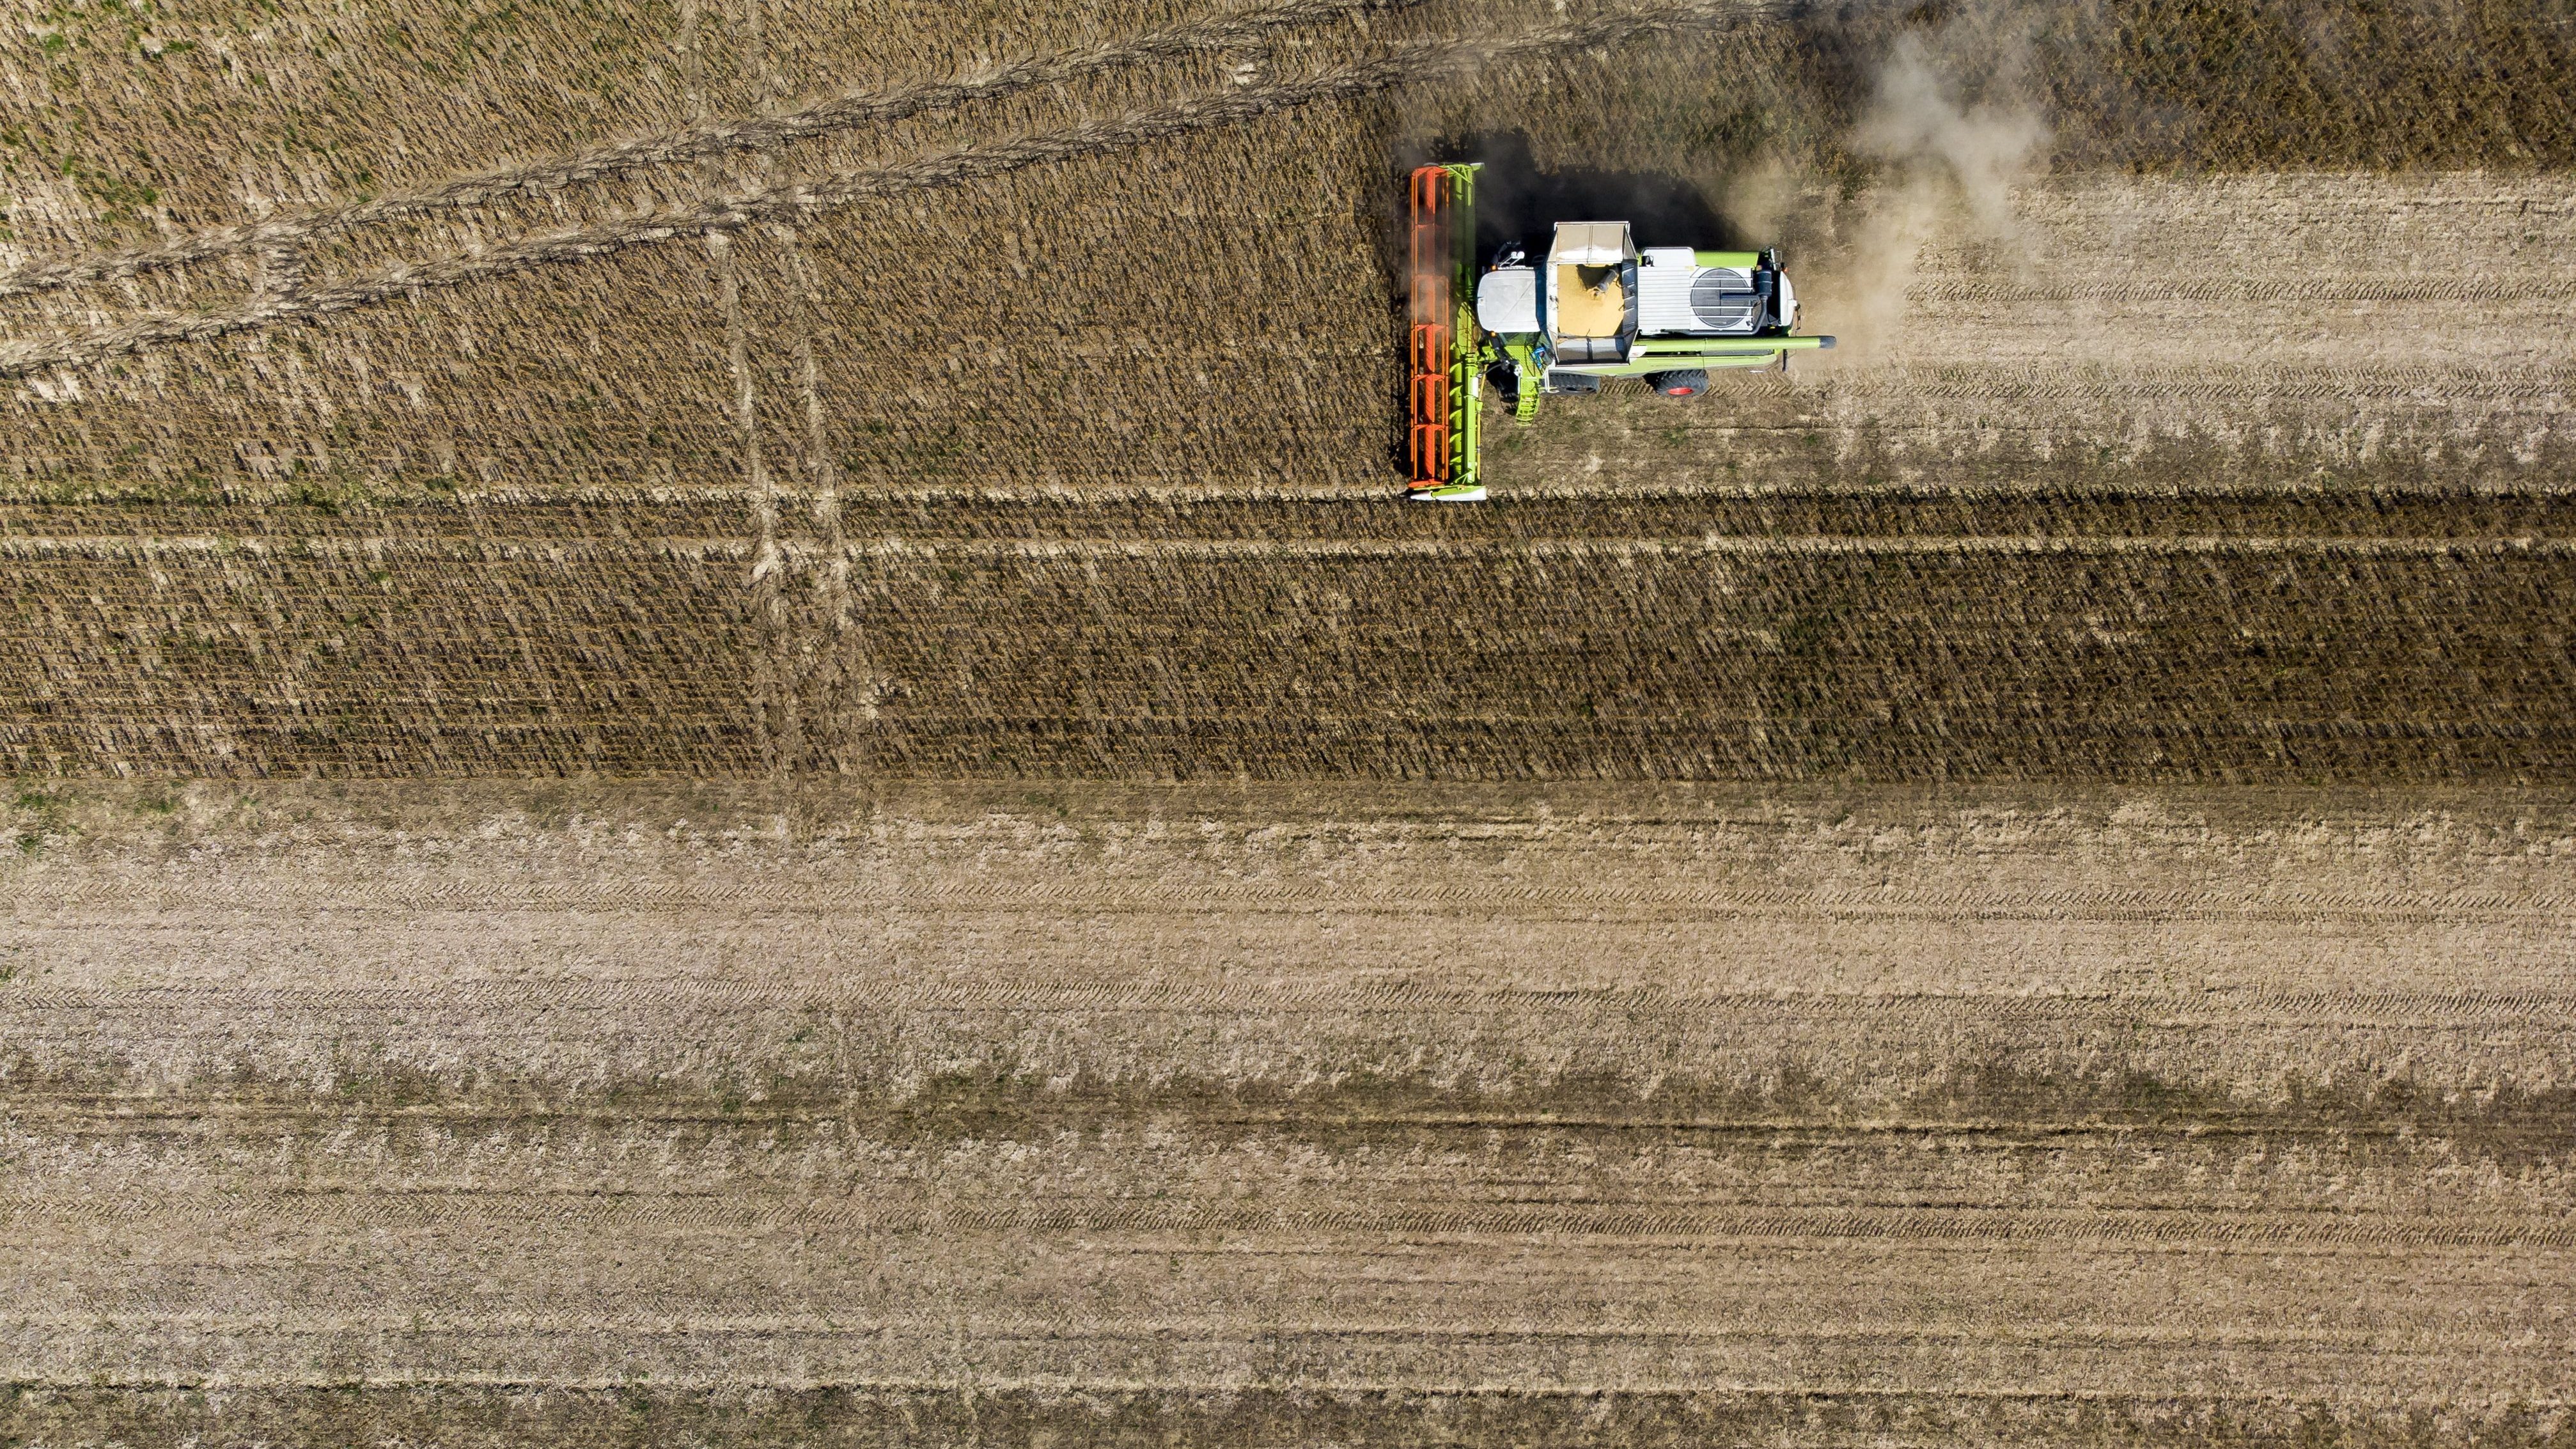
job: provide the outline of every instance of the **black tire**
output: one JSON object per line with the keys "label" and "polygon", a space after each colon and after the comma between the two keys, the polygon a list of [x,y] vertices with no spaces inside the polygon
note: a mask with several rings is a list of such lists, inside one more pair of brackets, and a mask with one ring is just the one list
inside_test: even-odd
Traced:
{"label": "black tire", "polygon": [[1599,391],[1600,381],[1598,375],[1553,371],[1547,377],[1547,387],[1559,393],[1594,393]]}
{"label": "black tire", "polygon": [[1708,375],[1705,370],[1689,369],[1650,374],[1646,380],[1659,394],[1679,400],[1693,398],[1705,392],[1708,386]]}

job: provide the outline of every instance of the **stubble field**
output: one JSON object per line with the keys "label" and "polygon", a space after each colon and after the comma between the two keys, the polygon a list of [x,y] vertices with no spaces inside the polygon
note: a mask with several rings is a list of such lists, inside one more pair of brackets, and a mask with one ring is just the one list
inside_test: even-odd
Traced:
{"label": "stubble field", "polygon": [[[2576,27],[2563,4],[1843,6],[1362,3],[947,6],[271,4],[200,12],[27,1],[0,38],[0,759],[12,773],[0,886],[0,1432],[21,1443],[2556,1443],[2571,1436],[2569,763],[2576,746],[2576,326]],[[1782,244],[1831,355],[1679,405],[1618,392],[1495,428],[1488,507],[1409,508],[1396,494],[1395,178],[1430,154],[1478,156],[1698,240]]]}
{"label": "stubble field", "polygon": [[65,790],[42,857],[12,865],[9,971],[13,1428],[25,1441],[1076,1442],[2558,1442],[2569,1322],[2567,806],[2531,798],[2214,793],[2135,797],[1671,787],[1082,787],[826,791],[196,786]]}

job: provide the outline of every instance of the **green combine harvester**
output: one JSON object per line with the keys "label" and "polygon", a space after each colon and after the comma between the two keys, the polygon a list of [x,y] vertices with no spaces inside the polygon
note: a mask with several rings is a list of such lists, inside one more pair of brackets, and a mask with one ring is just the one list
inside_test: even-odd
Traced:
{"label": "green combine harvester", "polygon": [[1556,222],[1548,254],[1534,265],[1521,245],[1507,245],[1480,274],[1475,240],[1474,187],[1479,164],[1434,164],[1415,169],[1410,182],[1409,496],[1426,501],[1478,501],[1486,497],[1478,460],[1482,386],[1486,372],[1508,359],[1514,374],[1515,419],[1526,425],[1547,393],[1597,393],[1604,378],[1641,377],[1666,396],[1686,399],[1706,390],[1710,370],[1785,365],[1789,352],[1833,347],[1832,336],[1792,335],[1799,316],[1795,294],[1774,252],[1719,252],[1680,247],[1636,247],[1627,222]]}

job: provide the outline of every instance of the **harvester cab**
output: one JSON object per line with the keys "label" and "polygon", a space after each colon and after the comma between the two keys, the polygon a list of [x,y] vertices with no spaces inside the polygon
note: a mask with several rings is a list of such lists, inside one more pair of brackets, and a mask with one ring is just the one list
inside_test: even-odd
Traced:
{"label": "harvester cab", "polygon": [[1706,390],[1710,370],[1786,366],[1790,352],[1833,347],[1833,337],[1796,334],[1799,305],[1776,252],[1723,252],[1679,246],[1637,247],[1626,221],[1560,221],[1537,264],[1520,242],[1506,245],[1479,271],[1473,211],[1476,164],[1426,165],[1412,173],[1408,349],[1410,497],[1431,501],[1475,501],[1485,498],[1479,455],[1482,380],[1487,370],[1507,361],[1512,375],[1515,421],[1528,424],[1546,394],[1597,392],[1604,378],[1636,377],[1668,397],[1690,398]]}

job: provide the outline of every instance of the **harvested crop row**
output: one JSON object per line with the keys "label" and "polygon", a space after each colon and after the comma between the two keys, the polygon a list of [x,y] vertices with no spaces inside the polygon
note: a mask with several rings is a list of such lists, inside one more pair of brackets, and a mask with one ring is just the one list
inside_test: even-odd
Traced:
{"label": "harvested crop row", "polygon": [[[2441,1146],[2393,1145],[2367,1175],[2382,1192],[2419,1191],[2481,1218],[2546,1207],[2528,1183],[2420,1183],[2426,1156],[2552,1152],[2576,1052],[2576,1005],[2545,976],[2568,932],[2546,919],[2458,917],[2384,932],[2421,950],[2452,930],[2491,940],[2529,999],[2489,1006],[2427,992],[2380,1004],[2338,993],[2037,1004],[1947,992],[1846,996],[1728,988],[1737,972],[1784,978],[1798,953],[1933,947],[1923,965],[2002,967],[2009,939],[2043,921],[2085,952],[2129,953],[2188,932],[2153,907],[2112,923],[2047,909],[2000,921],[1920,903],[1900,924],[1773,907],[1759,943],[1729,953],[1709,939],[1742,917],[1646,905],[1573,913],[1505,896],[1492,914],[1403,912],[1416,935],[1314,905],[1293,922],[1131,902],[1091,934],[1112,959],[1152,958],[1150,931],[1285,964],[1320,920],[1351,939],[1340,969],[1432,983],[1439,941],[1484,960],[1517,950],[1532,976],[1593,980],[1574,993],[1454,985],[1428,994],[1338,983],[1169,995],[1051,988],[1053,917],[1043,902],[926,901],[888,912],[848,902],[763,934],[807,958],[837,930],[899,930],[942,976],[988,949],[990,981],[948,989],[857,968],[760,986],[709,980],[738,954],[689,917],[588,902],[598,934],[580,954],[635,978],[552,989],[537,965],[579,931],[552,905],[506,932],[437,906],[397,913],[453,958],[440,985],[60,989],[32,983],[10,1006],[21,1111],[112,1140],[144,1126],[85,1120],[123,1108],[170,1116],[146,1100],[155,1082],[185,1082],[202,1107],[300,1137],[320,1122],[356,1115],[500,1191],[561,1192],[582,1180],[661,1198],[650,1164],[531,1162],[515,1147],[489,1170],[398,1120],[401,1108],[561,1118],[610,1141],[628,1113],[686,1128],[725,1180],[775,1189],[811,1181],[835,1131],[861,1125],[890,1140],[954,1138],[983,1120],[1040,1133],[1093,1118],[1144,1118],[1203,1139],[1190,1154],[1225,1160],[1228,1126],[1391,1142],[1426,1132],[1554,1131],[1522,1149],[1541,1159],[1628,1144],[1596,1169],[1628,1190],[1627,1213],[1663,1211],[1750,1235],[1804,1174],[1773,1166],[1655,1181],[1652,1147],[1741,1160],[1783,1131],[1865,1158],[1897,1132],[1955,1138],[2076,1121],[2162,1138],[2223,1126],[2219,1140],[2187,1145],[2201,1166],[2122,1160],[2109,1141],[2072,1148],[2104,1159],[2082,1179],[2033,1182],[2021,1210],[2152,1212],[2159,1191],[2206,1174],[2211,1209],[2287,1210],[2312,1190],[2306,1164],[2265,1162],[2248,1137],[2432,1136]],[[1420,1161],[1362,1164],[1263,1206],[1283,1214],[1540,1216],[1501,1176],[1474,1175],[1443,1197]],[[1066,1141],[1057,1167],[994,1168],[994,1193],[941,1202],[921,1191],[926,1168],[878,1167],[877,1198],[815,1210],[862,1226],[924,1216],[1023,1225],[1026,1178],[1080,1180],[1099,1147]],[[174,1148],[154,1174],[102,1165],[103,1182],[235,1175],[248,1187],[277,1192],[330,1165],[320,1144],[298,1143],[295,1161],[217,1141]],[[255,939],[327,960],[382,941],[386,911],[355,927],[284,930],[189,913],[194,949],[231,951]],[[2299,969],[2304,936],[2320,962],[2355,949],[2330,910],[2317,922],[2195,920]],[[64,977],[106,930],[93,910],[79,927],[22,925],[21,965]],[[1061,1206],[1106,1226],[1183,1221],[1193,1212],[1070,1191]],[[1991,1159],[1917,1169],[1914,1175],[1994,1193]],[[1597,964],[1611,945],[1655,957],[1670,979],[1634,980]],[[1846,1211],[1904,1207],[1864,1189],[1830,1205]],[[2138,1225],[2077,1225],[2072,1237],[2153,1236]],[[2257,1229],[2330,1243],[2347,1224]],[[777,1163],[744,1157],[757,1129],[777,1135]],[[2576,1222],[2520,1225],[2576,1248]],[[2474,1241],[2481,1223],[2460,1220],[2425,1241]],[[646,1042],[691,1042],[686,1058],[636,1054]],[[297,1025],[246,1055],[262,1021]],[[107,1216],[108,1207],[70,1203],[65,1217]],[[845,1189],[869,1169],[839,1164]]]}
{"label": "harvested crop row", "polygon": [[1401,1449],[1443,1436],[1467,1443],[1555,1442],[1594,1434],[1643,1445],[1755,1442],[1808,1446],[1906,1441],[1926,1444],[2061,1445],[2073,1428],[2111,1444],[2195,1443],[2210,1435],[2258,1445],[2322,1438],[2357,1445],[2548,1445],[2555,1411],[2518,1404],[2445,1408],[2428,1436],[2424,1409],[2282,1399],[2257,1392],[2186,1398],[2148,1392],[2029,1394],[1795,1390],[1384,1388],[1288,1388],[1216,1386],[994,1388],[835,1386],[759,1390],[618,1386],[399,1385],[230,1391],[218,1410],[197,1390],[63,1387],[27,1391],[16,1419],[31,1433],[106,1431],[130,1442],[183,1441],[241,1429],[269,1442],[326,1444],[375,1433],[425,1440],[463,1425],[526,1443],[591,1444],[604,1423],[639,1424],[658,1435],[756,1445],[809,1443],[822,1434],[875,1443],[919,1436],[953,1442],[981,1434],[1019,1441],[1061,1436],[1136,1443],[1271,1444],[1319,1433],[1354,1449]]}
{"label": "harvested crop row", "polygon": [[1254,1442],[1303,1394],[1368,1444],[1415,1434],[1777,1431],[1786,1442],[1838,1443],[1898,1412],[1917,1441],[2046,1440],[2080,1396],[2088,1429],[2172,1442],[2212,1426],[2377,1440],[2442,1416],[2407,1442],[2547,1442],[2507,1406],[2565,1392],[2546,1326],[2564,1311],[2576,1236],[2560,1193],[2576,1002],[2562,987],[2567,802],[2555,796],[1531,788],[789,786],[677,782],[536,789],[72,786],[9,808],[36,848],[1,857],[17,955],[0,1022],[15,1043],[7,1268],[30,1288],[0,1310],[12,1427],[128,1425],[316,1442],[442,1413],[443,1432],[590,1434],[602,1413],[756,1443],[942,1424],[931,1391],[1016,1427],[1061,1427],[1031,1386],[1083,1396],[1081,1427]]}

